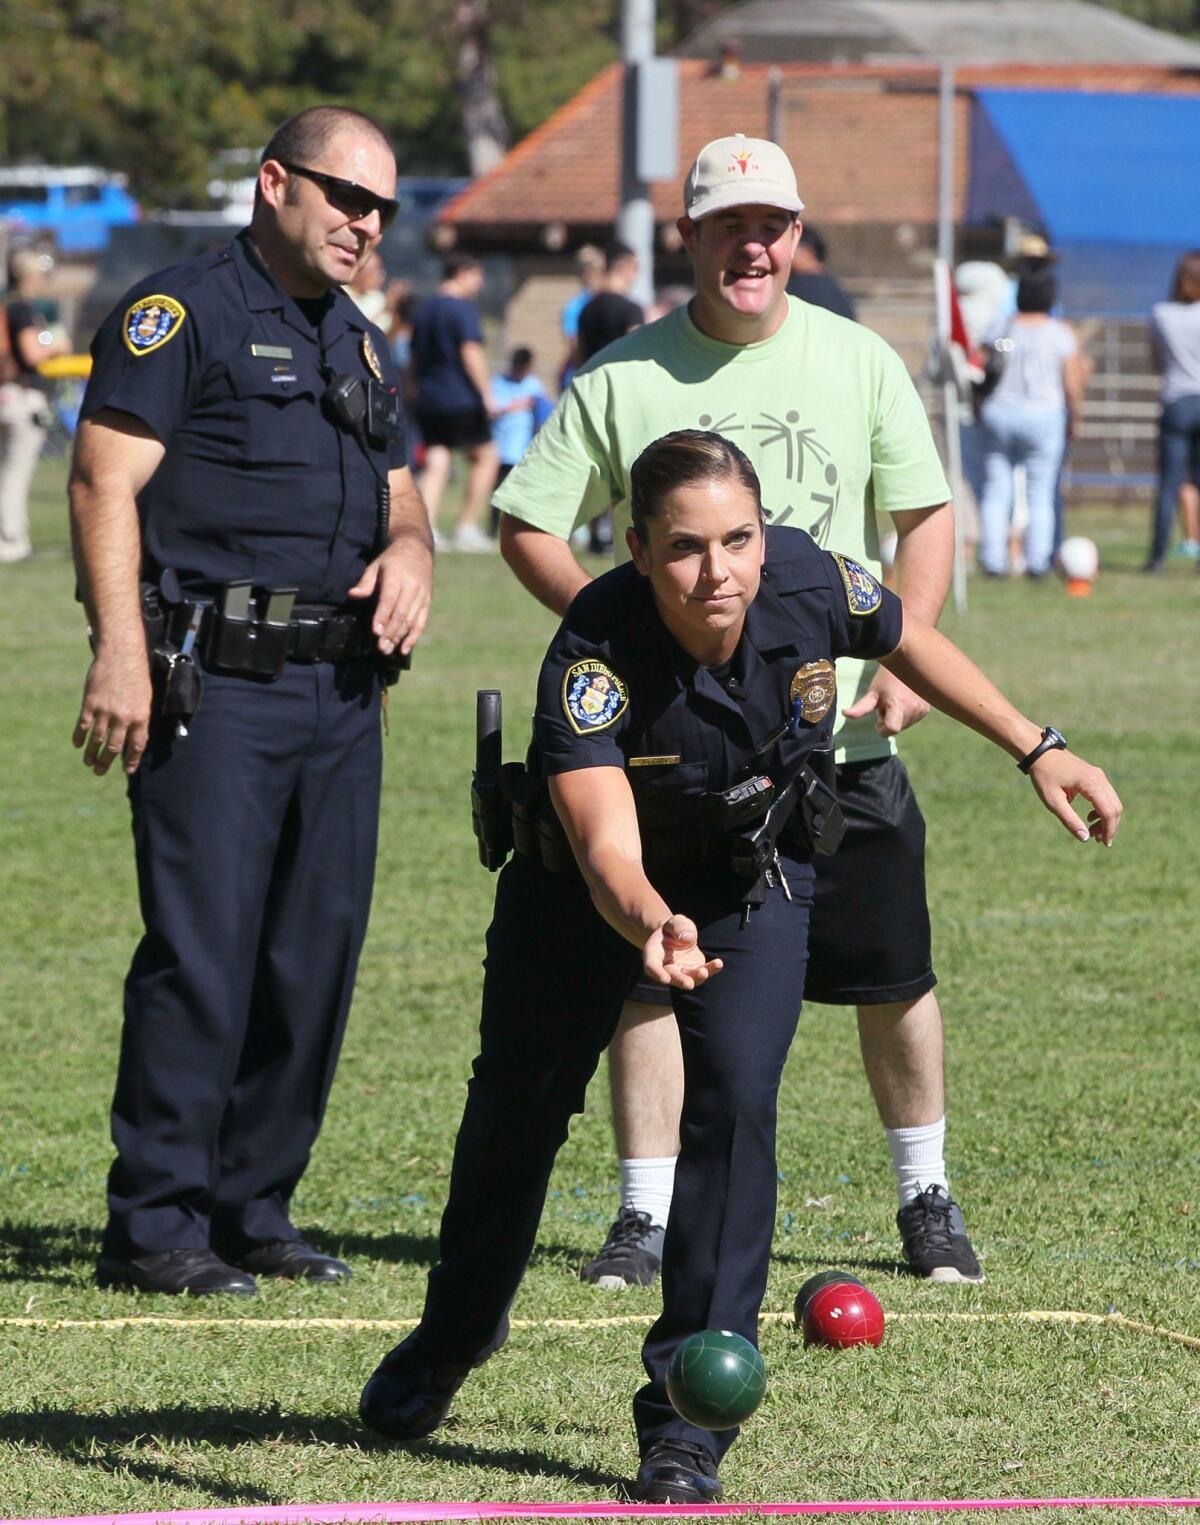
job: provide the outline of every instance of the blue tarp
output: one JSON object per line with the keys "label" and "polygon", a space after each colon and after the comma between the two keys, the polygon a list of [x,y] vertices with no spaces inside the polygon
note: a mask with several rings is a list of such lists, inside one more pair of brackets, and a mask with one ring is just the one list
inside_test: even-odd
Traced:
{"label": "blue tarp", "polygon": [[1200,247],[1200,97],[1017,90],[978,90],[976,100],[966,219],[975,226],[1010,215],[1041,226],[1061,256],[1062,297],[1068,311],[1136,315],[1167,296],[1175,261],[1183,250]]}

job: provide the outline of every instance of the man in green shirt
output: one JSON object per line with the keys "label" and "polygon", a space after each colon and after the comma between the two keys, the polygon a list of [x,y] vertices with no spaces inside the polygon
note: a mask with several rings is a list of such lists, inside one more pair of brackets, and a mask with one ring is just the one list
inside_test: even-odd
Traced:
{"label": "man in green shirt", "polygon": [[[777,144],[736,135],[706,145],[685,182],[680,233],[692,259],[697,294],[691,303],[613,343],[582,370],[497,496],[503,555],[526,588],[559,615],[589,578],[567,544],[574,527],[611,508],[618,556],[626,555],[631,465],[649,442],[677,428],[709,429],[727,436],[751,457],[771,520],[806,528],[816,541],[880,572],[877,512],[890,514],[897,533],[896,589],[917,615],[935,622],[948,589],[955,533],[949,493],[921,403],[899,357],[875,333],[785,294],[803,210],[791,164]],[[838,791],[849,827],[838,855],[818,860],[805,998],[857,1007],[862,1056],[897,1171],[903,1251],[915,1272],[940,1282],[984,1280],[946,1179],[942,1028],[934,987],[924,881],[924,825],[892,738],[925,715],[929,707],[900,681],[871,663],[839,662]],[[622,1180],[621,1214],[583,1278],[607,1289],[652,1282],[658,1270],[674,1172],[683,1081],[678,1035],[661,987],[635,986],[609,1053],[614,1116]]]}

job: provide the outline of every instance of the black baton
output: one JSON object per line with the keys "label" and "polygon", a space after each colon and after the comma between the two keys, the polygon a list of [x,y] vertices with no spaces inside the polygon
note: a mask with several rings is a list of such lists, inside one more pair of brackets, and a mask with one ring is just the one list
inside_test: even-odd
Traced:
{"label": "black baton", "polygon": [[511,805],[501,788],[502,763],[502,696],[499,690],[478,690],[476,704],[476,759],[471,793],[473,829],[477,840],[480,863],[492,873],[502,866],[513,846]]}
{"label": "black baton", "polygon": [[500,690],[483,689],[476,692],[476,748],[475,777],[476,787],[481,791],[494,789],[498,786],[502,752],[502,694]]}

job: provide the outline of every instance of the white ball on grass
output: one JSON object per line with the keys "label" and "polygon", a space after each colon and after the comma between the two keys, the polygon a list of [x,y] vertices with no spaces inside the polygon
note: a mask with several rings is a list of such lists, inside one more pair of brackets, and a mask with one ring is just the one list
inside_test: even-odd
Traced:
{"label": "white ball on grass", "polygon": [[1059,563],[1063,573],[1068,579],[1089,582],[1094,581],[1098,573],[1100,560],[1098,549],[1092,540],[1083,536],[1072,536],[1062,542],[1059,552]]}

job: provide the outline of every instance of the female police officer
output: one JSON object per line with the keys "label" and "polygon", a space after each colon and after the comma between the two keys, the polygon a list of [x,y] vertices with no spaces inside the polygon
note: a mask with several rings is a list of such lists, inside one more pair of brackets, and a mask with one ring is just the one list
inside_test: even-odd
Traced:
{"label": "female police officer", "polygon": [[[776,1093],[799,1011],[812,872],[796,797],[807,791],[806,759],[828,741],[835,697],[833,659],[845,654],[879,658],[918,692],[1016,757],[1045,804],[1078,838],[1111,844],[1122,807],[1103,774],[1068,752],[1060,735],[1024,719],[952,643],[914,618],[855,561],[819,550],[804,532],[780,527],[764,533],[758,481],[746,456],[719,435],[684,429],[652,443],[632,468],[632,563],[609,572],[577,595],[542,665],[529,771],[547,786],[579,870],[564,875],[521,853],[502,871],[488,940],[480,1044],[455,1153],[450,1192],[421,1325],[383,1361],[365,1388],[359,1410],[368,1426],[402,1440],[433,1431],[468,1372],[497,1349],[507,1334],[507,1314],[534,1242],[551,1167],[637,970],[671,988],[686,1066],[681,1152],[663,1267],[663,1310],[642,1351],[649,1380],[633,1403],[642,1459],[634,1495],[653,1502],[719,1499],[716,1463],[737,1432],[701,1431],[673,1412],[663,1382],[672,1351],[688,1334],[714,1326],[755,1338],[774,1222]],[[1080,793],[1095,807],[1086,826],[1069,804]],[[556,856],[543,829],[544,859]]]}

